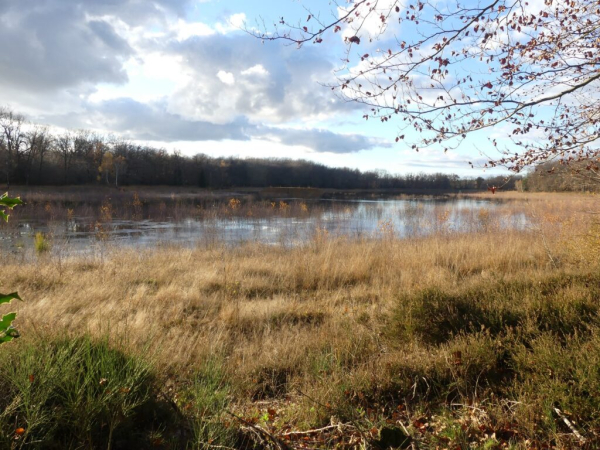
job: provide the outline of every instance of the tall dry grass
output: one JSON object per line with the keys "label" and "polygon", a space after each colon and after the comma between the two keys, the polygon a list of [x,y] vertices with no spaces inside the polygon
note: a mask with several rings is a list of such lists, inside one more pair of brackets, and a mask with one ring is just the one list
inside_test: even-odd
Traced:
{"label": "tall dry grass", "polygon": [[[332,419],[375,424],[404,419],[412,436],[434,444],[440,435],[453,444],[481,439],[482,430],[511,429],[506,442],[551,442],[564,449],[577,442],[548,411],[556,401],[585,423],[589,433],[597,424],[592,403],[582,398],[600,392],[600,380],[576,365],[600,365],[600,354],[594,346],[600,336],[598,251],[597,204],[596,196],[499,194],[513,203],[504,213],[524,212],[531,222],[526,230],[517,231],[500,226],[501,216],[472,218],[487,224],[470,233],[451,233],[444,225],[448,219],[441,210],[437,217],[437,233],[427,237],[401,240],[384,231],[379,239],[354,240],[334,238],[319,232],[309,244],[292,248],[248,243],[235,248],[215,246],[204,250],[169,247],[143,251],[123,250],[110,253],[110,257],[55,259],[51,255],[29,262],[3,263],[5,290],[18,290],[26,301],[18,306],[21,341],[14,347],[58,336],[111,336],[129,355],[150,356],[169,395],[182,395],[194,375],[203,371],[208,360],[216,363],[227,380],[230,408],[247,417],[277,405],[277,416],[270,421],[301,427],[324,425]],[[420,430],[414,419],[435,412],[444,434],[431,429]],[[473,407],[485,411],[484,416],[475,419],[467,414]],[[457,414],[469,424],[455,428]],[[398,419],[392,412],[400,405],[403,419]],[[440,404],[452,419],[444,422]],[[568,386],[577,387],[575,395],[568,392]],[[465,435],[465,429],[481,430]]]}

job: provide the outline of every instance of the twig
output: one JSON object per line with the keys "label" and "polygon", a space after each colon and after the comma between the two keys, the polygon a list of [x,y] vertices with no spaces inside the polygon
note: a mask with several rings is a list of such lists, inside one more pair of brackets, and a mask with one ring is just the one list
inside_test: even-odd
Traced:
{"label": "twig", "polygon": [[542,238],[542,241],[547,254],[554,268],[557,269],[558,267],[556,262],[552,255],[544,233],[540,228],[539,232]]}
{"label": "twig", "polygon": [[336,425],[330,425],[322,428],[304,431],[289,432],[287,433],[282,434],[282,436],[288,437],[289,436],[296,436],[313,434],[333,429],[338,429],[344,427],[352,427],[352,425],[346,424],[340,424]]}
{"label": "twig", "polygon": [[556,413],[563,421],[571,431],[573,435],[577,438],[582,445],[586,443],[586,439],[581,434],[575,427],[571,422],[561,411],[561,410],[556,407],[553,408]]}
{"label": "twig", "polygon": [[419,450],[419,448],[416,437],[409,432],[407,428],[402,421],[403,420],[398,420],[395,422],[400,425],[408,439],[410,439],[410,446],[411,450]]}
{"label": "twig", "polygon": [[[553,256],[547,241],[546,236],[541,226],[532,226],[527,227],[530,229],[539,234],[542,240],[543,245],[547,255],[554,268],[555,269],[559,268]],[[533,219],[538,219],[535,213],[531,212],[530,214]]]}
{"label": "twig", "polygon": [[475,410],[487,415],[486,411],[482,409],[477,407],[459,403],[451,403],[450,406],[459,406],[461,407],[470,409]]}

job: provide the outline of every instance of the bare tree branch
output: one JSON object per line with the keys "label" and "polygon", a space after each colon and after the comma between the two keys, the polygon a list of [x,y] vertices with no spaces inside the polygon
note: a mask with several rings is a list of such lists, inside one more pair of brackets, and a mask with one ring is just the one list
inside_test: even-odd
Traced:
{"label": "bare tree branch", "polygon": [[[455,148],[470,134],[493,128],[505,137],[489,139],[500,155],[489,160],[488,166],[504,166],[516,172],[527,166],[554,159],[566,162],[585,160],[598,167],[600,152],[598,141],[600,136],[600,6],[597,0],[545,0],[543,9],[537,11],[530,3],[517,0],[489,0],[467,5],[419,0],[410,0],[405,4],[391,0],[349,0],[345,6],[337,5],[328,22],[317,11],[307,11],[307,18],[295,25],[283,18],[271,29],[247,31],[257,38],[272,41],[283,40],[301,46],[309,42],[320,44],[330,35],[342,34],[345,45],[342,65],[336,73],[336,81],[328,86],[347,101],[360,103],[369,109],[364,116],[387,122],[395,118],[398,129],[396,141],[408,139],[414,149],[429,146]],[[350,49],[365,47],[354,55]]]}

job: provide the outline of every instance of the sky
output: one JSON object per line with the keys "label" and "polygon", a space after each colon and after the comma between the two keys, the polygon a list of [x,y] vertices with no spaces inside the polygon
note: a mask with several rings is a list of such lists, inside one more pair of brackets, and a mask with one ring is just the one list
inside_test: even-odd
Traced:
{"label": "sky", "polygon": [[[281,17],[291,21],[305,19],[308,9],[328,17],[336,12],[323,0],[0,0],[0,104],[25,115],[29,120],[58,128],[88,129],[104,133],[113,133],[130,140],[181,152],[186,155],[203,153],[214,156],[300,158],[335,166],[357,168],[361,170],[384,170],[390,173],[443,172],[475,177],[499,173],[470,168],[467,161],[484,163],[485,159],[475,140],[467,140],[460,147],[445,154],[438,149],[426,149],[417,153],[407,144],[394,142],[399,128],[393,123],[362,119],[365,112],[358,104],[341,100],[325,85],[334,81],[344,48],[343,33],[328,36],[321,45],[306,45],[300,49],[280,42],[263,42],[243,31],[263,22],[269,27]],[[396,30],[387,31],[392,40]]]}

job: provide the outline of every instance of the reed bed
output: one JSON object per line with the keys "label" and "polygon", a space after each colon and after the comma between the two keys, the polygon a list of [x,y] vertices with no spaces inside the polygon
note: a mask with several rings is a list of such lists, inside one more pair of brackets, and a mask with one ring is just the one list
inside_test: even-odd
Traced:
{"label": "reed bed", "polygon": [[[322,213],[326,208],[313,200],[293,199],[262,198],[258,192],[252,192],[210,191],[198,189],[145,189],[131,188],[121,190],[102,188],[92,191],[85,189],[81,192],[73,188],[58,190],[45,189],[41,190],[14,190],[11,195],[20,196],[28,201],[25,208],[17,209],[12,212],[12,222],[7,225],[15,227],[20,221],[39,221],[50,222],[71,220],[77,218],[107,222],[113,219],[128,220],[170,220],[177,221],[189,218],[202,219],[232,218],[304,217]],[[327,205],[328,210],[335,210],[336,205]]]}
{"label": "reed bed", "polygon": [[[21,339],[1,347],[0,422],[4,444],[17,448],[129,448],[133,439],[139,448],[404,448],[571,448],[600,446],[600,371],[600,285],[597,198],[592,195],[495,195],[508,197],[511,214],[527,213],[528,227],[519,230],[502,226],[502,216],[464,216],[475,224],[468,233],[453,233],[443,207],[435,214],[435,234],[399,240],[390,225],[383,224],[377,238],[359,239],[337,238],[317,229],[311,242],[291,248],[247,243],[236,247],[216,245],[206,248],[161,247],[153,250],[120,250],[96,256],[59,258],[50,251],[29,262],[7,260],[3,263],[4,291],[18,290],[25,301],[16,306]],[[62,425],[51,419],[55,413],[64,418]]]}

